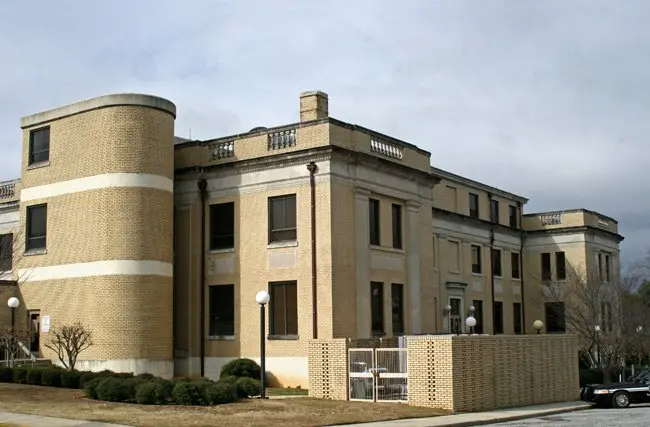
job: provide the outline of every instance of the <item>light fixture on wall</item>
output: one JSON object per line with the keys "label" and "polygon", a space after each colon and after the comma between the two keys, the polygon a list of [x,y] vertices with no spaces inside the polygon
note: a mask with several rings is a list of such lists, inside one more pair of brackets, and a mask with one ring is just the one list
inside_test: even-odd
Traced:
{"label": "light fixture on wall", "polygon": [[536,320],[533,322],[533,326],[534,328],[537,332],[537,334],[540,334],[544,326],[544,322],[543,322],[540,320]]}
{"label": "light fixture on wall", "polygon": [[266,329],[265,322],[265,306],[270,300],[270,294],[266,291],[261,291],[256,294],[256,301],[260,306],[260,365],[261,369],[260,376],[260,399],[266,399],[265,386],[265,376],[266,372],[265,367],[265,340],[266,342],[265,333]]}

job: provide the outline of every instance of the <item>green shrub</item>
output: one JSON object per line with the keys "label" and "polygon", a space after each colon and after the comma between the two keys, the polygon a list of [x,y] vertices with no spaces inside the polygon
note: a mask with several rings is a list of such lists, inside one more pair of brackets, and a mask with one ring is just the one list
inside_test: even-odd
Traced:
{"label": "green shrub", "polygon": [[0,382],[5,383],[9,383],[13,382],[13,370],[11,367],[5,366],[1,366],[0,369]]}
{"label": "green shrub", "polygon": [[166,384],[162,381],[156,381],[155,379],[148,382],[143,382],[136,387],[135,398],[136,403],[146,405],[162,404],[166,403],[169,397],[169,392]]}
{"label": "green shrub", "polygon": [[[247,398],[259,395],[260,391],[260,381],[252,378],[242,377],[237,379],[234,385],[237,392],[237,396],[240,398]],[[228,382],[226,383],[233,384]]]}
{"label": "green shrub", "polygon": [[65,371],[63,369],[54,367],[50,367],[42,370],[41,375],[41,384],[44,386],[57,387],[61,387],[62,383],[62,375]]}
{"label": "green shrub", "polygon": [[139,378],[147,381],[154,380],[152,379],[156,378],[153,374],[147,373],[141,373],[143,374],[139,374],[134,378]]}
{"label": "green shrub", "polygon": [[172,397],[172,393],[174,385],[171,381],[161,378],[156,378],[150,381],[157,384],[160,389],[161,397],[164,404]]}
{"label": "green shrub", "polygon": [[[89,398],[94,399],[98,399],[97,388],[99,385],[106,377],[98,376],[94,378],[90,378],[84,383],[83,387],[85,395]],[[82,377],[83,379],[83,374]]]}
{"label": "green shrub", "polygon": [[219,376],[221,377],[233,376],[238,377],[247,377],[260,380],[261,376],[261,367],[253,360],[245,358],[239,358],[231,361],[224,365]]}
{"label": "green shrub", "polygon": [[28,370],[25,366],[20,366],[13,369],[13,382],[17,384],[26,384],[27,380],[27,374]]}
{"label": "green shrub", "polygon": [[172,391],[173,400],[180,405],[200,405],[204,402],[207,383],[199,381],[186,382],[185,380],[180,382],[176,383]]}
{"label": "green shrub", "polygon": [[44,369],[37,367],[33,367],[31,368],[26,368],[25,383],[32,385],[42,385],[42,373]]}
{"label": "green shrub", "polygon": [[106,377],[100,382],[96,389],[97,397],[100,400],[111,402],[124,402],[129,400],[130,385],[126,384],[127,379],[118,377]]}
{"label": "green shrub", "polygon": [[[239,378],[239,377],[228,375],[226,376],[222,376],[219,380],[219,382],[227,382],[233,384],[235,384]],[[242,378],[244,378],[243,376]]]}
{"label": "green shrub", "polygon": [[136,393],[136,389],[140,384],[148,382],[142,378],[132,377],[124,379],[123,385],[124,391],[128,396],[128,400],[133,401],[135,400]]}
{"label": "green shrub", "polygon": [[61,387],[67,388],[74,389],[80,388],[80,382],[82,374],[81,372],[74,370],[70,371],[63,371],[61,374]]}
{"label": "green shrub", "polygon": [[207,404],[214,405],[232,403],[236,401],[238,396],[237,390],[235,386],[231,383],[227,382],[218,382],[209,385],[205,390],[206,396],[205,400]]}

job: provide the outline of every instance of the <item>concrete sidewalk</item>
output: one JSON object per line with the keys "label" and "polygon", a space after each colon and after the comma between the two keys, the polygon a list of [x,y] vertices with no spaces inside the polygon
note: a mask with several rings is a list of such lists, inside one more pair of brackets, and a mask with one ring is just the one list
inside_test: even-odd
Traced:
{"label": "concrete sidewalk", "polygon": [[[487,412],[469,413],[426,418],[407,419],[367,423],[353,424],[348,424],[346,427],[353,425],[367,427],[440,427],[447,426],[462,427],[482,425],[505,422],[550,415],[587,409],[592,406],[581,402],[563,402],[559,403],[496,410]],[[333,427],[345,427],[343,426],[330,426]]]}
{"label": "concrete sidewalk", "polygon": [[4,426],[5,425],[12,427],[130,427],[128,426],[98,422],[47,417],[35,415],[15,414],[14,413],[0,412],[0,425]]}

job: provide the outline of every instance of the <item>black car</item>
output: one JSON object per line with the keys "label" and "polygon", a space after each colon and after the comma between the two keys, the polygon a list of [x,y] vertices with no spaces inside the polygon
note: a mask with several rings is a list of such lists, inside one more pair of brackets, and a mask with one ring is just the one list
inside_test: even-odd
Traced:
{"label": "black car", "polygon": [[596,384],[590,384],[584,387],[581,392],[581,400],[601,406],[606,407],[625,408],[632,404],[650,403],[650,370],[646,370],[638,373],[624,382],[613,383],[608,385]]}

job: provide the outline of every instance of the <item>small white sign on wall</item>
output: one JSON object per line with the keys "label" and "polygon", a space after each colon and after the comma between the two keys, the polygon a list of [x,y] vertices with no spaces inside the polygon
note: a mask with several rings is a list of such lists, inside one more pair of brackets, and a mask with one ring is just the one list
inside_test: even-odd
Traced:
{"label": "small white sign on wall", "polygon": [[51,321],[50,316],[42,316],[41,321],[41,328],[40,332],[43,333],[47,333],[50,329]]}

